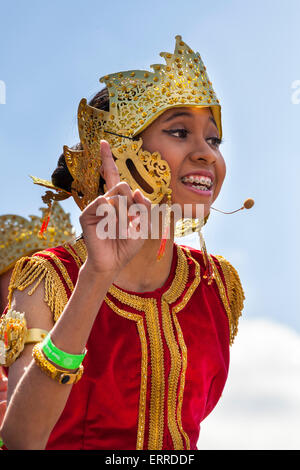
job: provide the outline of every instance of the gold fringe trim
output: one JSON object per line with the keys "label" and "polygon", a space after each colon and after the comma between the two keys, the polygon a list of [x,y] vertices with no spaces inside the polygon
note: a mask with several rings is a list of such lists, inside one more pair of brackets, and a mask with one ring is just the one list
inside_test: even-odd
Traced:
{"label": "gold fringe trim", "polygon": [[237,334],[238,330],[238,325],[239,319],[242,313],[244,306],[245,295],[243,289],[237,270],[232,266],[230,262],[220,255],[215,255],[219,262],[224,276],[227,289],[230,309],[230,322],[231,344],[233,344],[234,339]]}
{"label": "gold fringe trim", "polygon": [[54,321],[58,321],[57,320],[63,311],[68,301],[67,293],[63,284],[57,272],[50,262],[44,258],[32,256],[34,257],[23,257],[15,265],[10,281],[8,298],[9,308],[11,308],[11,303],[14,289],[18,289],[20,292],[24,290],[35,282],[32,288],[28,291],[28,295],[32,295],[43,280],[44,280],[44,300],[47,304],[52,312]]}
{"label": "gold fringe trim", "polygon": [[70,244],[77,255],[79,260],[83,265],[86,260],[87,256],[87,249],[85,243],[83,239],[79,239],[74,243]]}

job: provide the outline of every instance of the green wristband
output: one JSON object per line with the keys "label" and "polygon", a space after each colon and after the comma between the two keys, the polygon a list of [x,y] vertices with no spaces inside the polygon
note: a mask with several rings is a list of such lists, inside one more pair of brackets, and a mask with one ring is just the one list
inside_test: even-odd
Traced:
{"label": "green wristband", "polygon": [[4,444],[4,443],[1,437],[0,438],[0,448],[2,448]]}
{"label": "green wristband", "polygon": [[56,365],[68,369],[78,369],[80,366],[86,354],[86,349],[83,354],[76,355],[67,353],[57,348],[53,343],[51,339],[50,334],[48,334],[43,342],[42,346],[42,350],[46,357],[52,362]]}

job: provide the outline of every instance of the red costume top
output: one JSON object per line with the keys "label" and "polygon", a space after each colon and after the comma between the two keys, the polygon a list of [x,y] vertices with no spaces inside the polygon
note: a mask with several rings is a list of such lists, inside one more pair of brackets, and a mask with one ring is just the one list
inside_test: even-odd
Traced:
{"label": "red costume top", "polygon": [[[229,347],[236,333],[238,320],[243,306],[244,293],[236,270],[223,257],[210,255],[216,279],[209,285],[201,275],[205,270],[204,258],[200,251],[174,244],[172,265],[169,276],[164,285],[152,292],[136,293],[123,290],[112,284],[101,306],[88,340],[82,379],[73,386],[65,407],[49,438],[46,449],[106,449],[121,450],[144,449],[156,450],[183,449],[196,449],[201,422],[214,408],[220,397],[228,374],[229,358]],[[73,245],[69,244],[37,253],[31,257],[22,258],[17,264],[11,282],[11,292],[15,288],[22,289],[32,283],[32,293],[41,279],[45,279],[45,299],[52,311],[56,322],[75,286],[79,270],[87,255],[84,242],[80,240]]]}

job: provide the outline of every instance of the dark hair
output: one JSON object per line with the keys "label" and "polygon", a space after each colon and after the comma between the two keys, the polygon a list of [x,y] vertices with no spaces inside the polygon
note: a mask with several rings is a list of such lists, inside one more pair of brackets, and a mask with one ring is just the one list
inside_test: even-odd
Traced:
{"label": "dark hair", "polygon": [[[51,176],[52,183],[57,187],[65,190],[71,193],[71,187],[73,179],[68,169],[65,159],[64,154],[61,154],[58,160],[56,169],[53,172]],[[98,92],[88,103],[89,105],[94,107],[109,112],[109,97],[107,87]],[[75,145],[71,148],[79,150],[83,148],[80,142]],[[103,192],[103,186],[105,182],[101,176],[100,178],[100,191]]]}

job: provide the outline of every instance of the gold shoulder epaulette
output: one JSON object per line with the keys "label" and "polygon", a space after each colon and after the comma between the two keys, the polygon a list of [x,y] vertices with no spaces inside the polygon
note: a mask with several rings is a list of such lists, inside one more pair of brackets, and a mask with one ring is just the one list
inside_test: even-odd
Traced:
{"label": "gold shoulder epaulette", "polygon": [[237,271],[230,262],[220,255],[215,255],[221,267],[224,277],[226,285],[228,295],[229,305],[229,311],[230,333],[230,343],[232,344],[236,335],[238,331],[238,322],[243,310],[245,297],[242,285]]}
{"label": "gold shoulder epaulette", "polygon": [[57,320],[63,311],[68,301],[68,294],[64,285],[63,278],[71,293],[74,287],[66,269],[61,261],[52,251],[39,252],[44,253],[51,259],[48,259],[44,256],[36,256],[24,257],[16,262],[10,281],[8,299],[8,311],[0,320],[0,364],[4,365],[8,367],[18,358],[27,343],[34,343],[42,341],[46,335],[47,331],[36,328],[27,329],[25,314],[15,311],[11,308],[13,293],[16,289],[22,291],[29,287],[28,295],[32,295],[36,290],[43,280],[44,282],[44,300],[49,307],[52,313],[54,322]]}
{"label": "gold shoulder epaulette", "polygon": [[[64,284],[57,271],[48,259],[40,256],[34,256],[30,257],[23,257],[15,265],[10,281],[8,299],[8,305],[10,309],[14,289],[21,291],[26,289],[27,287],[32,286],[27,295],[32,295],[35,291],[42,281],[44,281],[44,299],[52,312],[54,321],[57,321],[68,301],[68,296]],[[72,290],[73,286],[64,267],[60,261],[60,268],[62,272],[62,276],[66,277],[70,285],[70,290]],[[56,258],[59,263],[59,259],[52,254],[52,258]]]}

